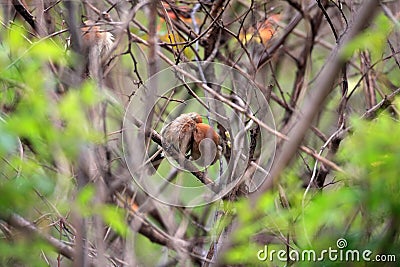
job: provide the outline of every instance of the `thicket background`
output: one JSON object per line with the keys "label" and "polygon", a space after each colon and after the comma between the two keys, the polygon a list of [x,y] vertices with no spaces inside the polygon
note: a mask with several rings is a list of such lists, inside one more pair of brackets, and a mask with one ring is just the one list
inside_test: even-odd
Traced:
{"label": "thicket background", "polygon": [[[0,266],[224,266],[228,265],[309,266],[309,262],[286,261],[260,262],[256,253],[266,245],[271,249],[297,250],[338,248],[336,242],[341,237],[347,241],[346,249],[371,250],[374,254],[394,255],[399,262],[400,188],[399,176],[400,150],[399,102],[395,99],[400,90],[400,37],[399,33],[400,5],[398,1],[252,1],[245,0],[185,1],[23,1],[1,1],[0,63]],[[194,60],[221,63],[231,67],[253,81],[270,106],[275,118],[277,145],[276,155],[265,183],[255,192],[249,193],[246,186],[239,185],[221,200],[205,206],[193,208],[167,206],[153,200],[138,189],[126,165],[121,140],[124,112],[131,98],[152,75],[169,66]],[[174,103],[206,95],[201,85],[191,92],[183,88],[164,98],[164,108],[155,109],[155,118],[165,121]],[[257,134],[262,126],[255,121],[246,133],[253,142],[245,178],[250,179],[260,151]],[[198,182],[199,175],[183,174],[164,162],[159,171],[171,180],[188,179]],[[80,29],[88,18],[95,23],[97,32],[89,39]],[[233,103],[239,102],[228,93],[212,86],[217,93]],[[209,170],[208,175],[215,181],[219,174],[218,167]],[[227,144],[231,139],[215,124],[215,128]],[[324,266],[345,264],[325,258]],[[212,69],[206,73],[206,81],[216,75]],[[155,132],[150,143],[155,146],[159,140]],[[346,264],[366,266],[373,263],[353,262]],[[241,114],[249,124],[252,114]],[[190,104],[182,112],[192,112]]]}

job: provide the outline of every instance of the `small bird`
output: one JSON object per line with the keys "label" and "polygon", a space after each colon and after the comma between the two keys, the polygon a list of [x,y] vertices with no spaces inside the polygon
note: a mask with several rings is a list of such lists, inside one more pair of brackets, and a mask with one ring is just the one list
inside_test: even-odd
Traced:
{"label": "small bird", "polygon": [[183,114],[178,117],[172,121],[163,128],[161,132],[162,140],[162,144],[167,153],[171,153],[173,148],[177,150],[181,154],[185,155],[191,147],[191,144],[194,130],[196,129],[196,124],[202,122],[202,117],[198,114],[193,112],[191,113]]}
{"label": "small bird", "polygon": [[239,35],[239,39],[242,43],[246,45],[252,41],[263,44],[265,46],[267,46],[269,42],[277,33],[278,28],[278,24],[281,18],[280,14],[273,14],[266,19],[262,21],[257,22],[254,26],[251,26],[246,29],[242,29]]}
{"label": "small bird", "polygon": [[177,22],[182,21],[186,23],[192,23],[192,19],[191,14],[193,12],[193,8],[189,6],[185,5],[178,5],[170,3],[162,2],[163,9],[166,11],[166,15],[172,20],[177,21]]}
{"label": "small bird", "polygon": [[[166,125],[161,131],[162,141],[162,145],[165,152],[179,162],[181,162],[189,156],[194,160],[202,159],[198,163],[201,165],[205,165],[214,164],[220,155],[218,147],[220,144],[220,137],[211,126],[202,122],[202,117],[193,111],[192,113],[183,114],[178,117]],[[207,138],[211,140],[215,146],[215,155],[208,153],[209,150],[212,154],[213,149],[210,145],[211,144],[206,142],[202,146],[202,141]],[[212,155],[212,160],[210,160],[210,155]],[[158,166],[153,166],[157,169]],[[204,152],[206,153],[201,157]]]}
{"label": "small bird", "polygon": [[100,28],[101,27],[91,20],[85,20],[81,28],[82,34],[82,38],[84,49],[90,49],[95,48],[99,56],[103,56],[111,47],[114,39],[112,34],[108,31]]}

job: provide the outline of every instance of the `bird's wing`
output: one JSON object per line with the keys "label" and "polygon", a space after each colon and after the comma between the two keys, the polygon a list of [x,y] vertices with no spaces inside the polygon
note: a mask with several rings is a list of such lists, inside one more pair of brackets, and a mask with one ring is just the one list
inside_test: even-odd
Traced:
{"label": "bird's wing", "polygon": [[183,123],[179,132],[179,146],[180,144],[179,150],[182,154],[186,154],[189,149],[190,149],[192,141],[193,135],[196,125],[195,121],[192,120],[188,121],[184,124]]}

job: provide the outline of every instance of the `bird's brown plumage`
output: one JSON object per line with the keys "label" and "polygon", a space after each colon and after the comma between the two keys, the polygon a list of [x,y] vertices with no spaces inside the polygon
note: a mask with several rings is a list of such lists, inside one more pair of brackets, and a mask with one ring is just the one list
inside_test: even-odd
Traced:
{"label": "bird's brown plumage", "polygon": [[[198,160],[201,156],[200,145],[201,141],[202,141],[207,138],[212,140],[214,144],[216,149],[217,149],[220,144],[220,139],[219,135],[215,132],[213,128],[207,124],[203,123],[198,123],[193,133],[193,139],[191,151],[191,155],[194,160]],[[213,158],[212,165],[217,160],[219,156],[218,151],[214,151],[218,154],[216,154],[214,160]],[[209,147],[210,143],[209,142],[205,149],[212,149]]]}
{"label": "bird's brown plumage", "polygon": [[[202,117],[193,111],[192,113],[182,114],[164,127],[161,132],[163,147],[166,153],[170,155],[178,161],[185,159],[186,154],[189,152],[192,159],[196,160],[201,157],[201,153],[200,144],[203,139],[208,138],[214,142],[216,150],[221,141],[219,135],[215,132],[211,126],[202,122]],[[214,163],[218,159],[219,153],[211,160],[205,160]]]}

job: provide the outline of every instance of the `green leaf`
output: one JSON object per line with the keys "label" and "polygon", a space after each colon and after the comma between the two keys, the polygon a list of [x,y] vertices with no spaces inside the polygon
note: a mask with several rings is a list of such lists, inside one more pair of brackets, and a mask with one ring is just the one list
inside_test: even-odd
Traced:
{"label": "green leaf", "polygon": [[51,60],[57,62],[62,62],[63,57],[64,59],[65,52],[61,45],[57,44],[54,40],[50,39],[46,39],[44,40],[42,39],[32,44],[30,48],[30,55],[39,60],[40,61],[44,61]]}
{"label": "green leaf", "polygon": [[350,41],[344,49],[342,56],[344,60],[349,59],[358,49],[365,50],[369,50],[372,54],[372,59],[374,62],[380,59],[384,49],[386,43],[387,37],[393,28],[393,23],[383,14],[378,15],[374,22],[374,27],[370,27],[365,31],[361,33]]}
{"label": "green leaf", "polygon": [[95,190],[93,185],[86,185],[86,186],[82,188],[77,196],[76,201],[79,207],[83,208],[84,207],[88,207],[90,203],[89,203],[93,198],[95,194]]}
{"label": "green leaf", "polygon": [[128,232],[128,226],[125,219],[125,215],[123,211],[114,206],[110,205],[102,205],[99,209],[99,213],[102,217],[105,223],[111,227],[117,233],[122,236],[126,236]]}
{"label": "green leaf", "polygon": [[80,94],[80,98],[85,105],[93,105],[99,102],[99,98],[100,98],[95,84],[93,80],[88,80],[83,84],[81,89],[79,93]]}

